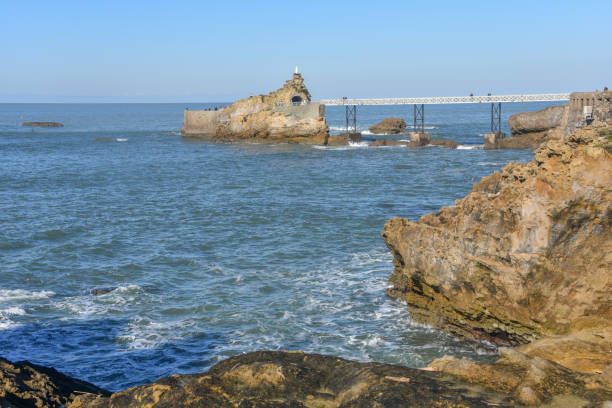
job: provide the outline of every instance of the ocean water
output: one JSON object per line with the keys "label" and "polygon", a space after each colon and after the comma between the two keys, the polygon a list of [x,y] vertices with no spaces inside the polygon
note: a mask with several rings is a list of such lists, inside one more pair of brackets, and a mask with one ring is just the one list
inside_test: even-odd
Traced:
{"label": "ocean water", "polygon": [[[393,260],[379,235],[386,220],[397,215],[415,220],[466,195],[474,183],[511,161],[528,162],[533,152],[526,150],[488,151],[477,149],[489,127],[489,105],[425,106],[426,124],[433,137],[458,140],[463,149],[356,146],[334,147],[287,145],[213,144],[179,136],[184,106],[198,110],[209,104],[0,104],[0,356],[13,360],[28,359],[115,391],[175,373],[201,372],[228,356],[260,349],[298,349],[366,361],[380,361],[419,367],[444,354],[483,360],[491,357],[437,330],[412,322],[405,305],[385,295]],[[358,126],[362,130],[389,115],[411,120],[411,107],[358,107]],[[344,122],[343,107],[329,107],[326,113],[333,132],[340,132]],[[19,123],[32,120],[62,122],[67,126],[55,129],[23,129]],[[548,104],[504,105],[504,122],[513,112],[542,109]],[[93,296],[92,289],[117,288],[107,293]]]}

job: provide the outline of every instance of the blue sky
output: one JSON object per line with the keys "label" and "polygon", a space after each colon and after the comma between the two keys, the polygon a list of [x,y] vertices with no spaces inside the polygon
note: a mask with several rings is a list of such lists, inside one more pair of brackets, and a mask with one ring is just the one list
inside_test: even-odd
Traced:
{"label": "blue sky", "polygon": [[298,64],[315,99],[334,97],[394,97],[458,95],[493,93],[565,92],[612,87],[612,1],[368,1],[268,1],[103,1],[2,1],[0,8],[0,102],[193,102],[226,101],[277,89]]}

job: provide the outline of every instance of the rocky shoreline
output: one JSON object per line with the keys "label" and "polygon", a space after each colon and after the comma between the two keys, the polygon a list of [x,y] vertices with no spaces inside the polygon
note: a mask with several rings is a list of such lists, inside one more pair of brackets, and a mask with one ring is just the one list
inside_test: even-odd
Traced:
{"label": "rocky shoreline", "polygon": [[290,351],[282,352],[260,351],[229,358],[202,374],[174,375],[148,384],[113,393],[38,365],[0,360],[0,406],[4,408],[23,407],[263,407],[488,407],[493,406],[612,407],[612,281],[612,155],[610,151],[611,124],[598,124],[575,131],[564,139],[549,141],[534,152],[534,160],[525,164],[512,163],[474,185],[471,193],[451,206],[423,216],[418,222],[397,218],[388,221],[381,235],[395,258],[389,295],[407,301],[413,320],[423,322],[472,341],[487,341],[498,349],[500,358],[492,364],[448,357],[437,358],[422,370],[379,363],[360,363],[329,356]]}

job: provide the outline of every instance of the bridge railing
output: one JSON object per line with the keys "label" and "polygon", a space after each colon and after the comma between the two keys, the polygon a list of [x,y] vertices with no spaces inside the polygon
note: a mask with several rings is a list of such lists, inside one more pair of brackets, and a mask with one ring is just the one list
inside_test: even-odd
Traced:
{"label": "bridge railing", "polygon": [[479,103],[510,103],[533,102],[569,101],[570,93],[558,93],[554,94],[531,94],[509,95],[466,96],[444,97],[429,97],[407,98],[380,98],[358,99],[345,98],[337,99],[327,99],[321,100],[318,102],[329,106],[340,105],[398,105],[421,104],[456,104]]}

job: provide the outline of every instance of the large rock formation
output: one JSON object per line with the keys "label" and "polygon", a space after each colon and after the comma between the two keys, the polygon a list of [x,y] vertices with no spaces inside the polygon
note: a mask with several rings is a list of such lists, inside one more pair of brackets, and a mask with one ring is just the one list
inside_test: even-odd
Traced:
{"label": "large rock formation", "polygon": [[417,223],[396,217],[386,223],[382,236],[394,256],[393,288],[389,290],[390,295],[407,301],[414,319],[433,324],[458,335],[472,339],[485,339],[497,344],[518,345],[548,335],[567,335],[585,330],[596,330],[603,342],[603,349],[612,350],[612,338],[608,337],[612,316],[612,205],[612,156],[604,147],[604,137],[599,136],[600,129],[576,130],[563,141],[550,141],[535,152],[535,160],[526,164],[509,163],[503,170],[482,179],[465,198],[456,201],[455,206],[442,208],[439,212],[425,215]]}
{"label": "large rock formation", "polygon": [[[567,122],[568,105],[561,105],[557,106],[552,106],[536,112],[527,112],[511,115],[509,121],[510,132],[513,137],[529,133],[547,133],[560,127],[563,122]],[[564,135],[560,134],[557,138],[560,138]]]}
{"label": "large rock formation", "polygon": [[370,127],[369,129],[372,133],[379,134],[394,134],[405,133],[406,129],[406,124],[404,120],[400,118],[385,118],[379,123]]}
{"label": "large rock formation", "polygon": [[184,121],[181,132],[183,136],[197,137],[222,142],[282,142],[323,144],[327,143],[328,131],[324,114],[324,105],[312,102],[310,94],[304,84],[302,76],[296,72],[291,80],[286,81],[283,87],[266,95],[253,96],[236,102],[230,106],[220,110],[198,111],[185,110]]}

